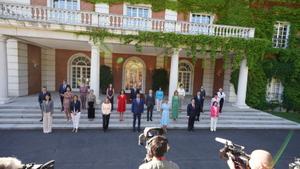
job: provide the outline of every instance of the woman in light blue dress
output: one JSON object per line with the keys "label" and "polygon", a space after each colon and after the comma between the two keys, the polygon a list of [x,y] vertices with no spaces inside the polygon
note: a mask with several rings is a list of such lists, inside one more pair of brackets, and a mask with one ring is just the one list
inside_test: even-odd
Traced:
{"label": "woman in light blue dress", "polygon": [[168,100],[166,99],[164,99],[162,104],[161,107],[162,116],[161,120],[161,124],[162,126],[166,133],[167,129],[167,125],[169,124],[169,111],[170,107],[168,103]]}

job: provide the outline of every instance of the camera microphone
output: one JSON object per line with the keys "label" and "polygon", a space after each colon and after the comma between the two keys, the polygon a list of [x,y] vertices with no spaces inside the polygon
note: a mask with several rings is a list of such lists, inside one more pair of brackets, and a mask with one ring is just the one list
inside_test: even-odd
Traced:
{"label": "camera microphone", "polygon": [[239,145],[232,143],[232,141],[225,139],[217,137],[216,136],[215,141],[216,141],[225,145],[230,146],[234,146],[242,150],[246,147]]}
{"label": "camera microphone", "polygon": [[232,145],[234,144],[229,140],[217,137],[216,136],[215,141],[216,141],[223,144],[231,146]]}

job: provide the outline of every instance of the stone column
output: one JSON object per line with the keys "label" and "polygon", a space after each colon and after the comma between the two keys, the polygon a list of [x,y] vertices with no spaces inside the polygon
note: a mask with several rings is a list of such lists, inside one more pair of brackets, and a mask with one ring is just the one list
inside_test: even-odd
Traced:
{"label": "stone column", "polygon": [[8,78],[7,63],[7,59],[6,42],[7,38],[5,36],[1,35],[0,36],[0,71],[0,79],[1,77],[0,84],[0,104],[4,104],[9,102],[8,93]]}
{"label": "stone column", "polygon": [[8,81],[8,96],[24,96],[28,95],[28,45],[13,38],[9,38],[7,41],[7,61]]}
{"label": "stone column", "polygon": [[179,53],[181,49],[173,49],[173,53],[171,57],[171,64],[170,71],[169,88],[169,96],[168,94],[169,103],[171,103],[173,94],[175,93],[173,92],[177,89],[178,79],[178,73],[179,57]]}
{"label": "stone column", "polygon": [[94,90],[94,94],[96,95],[97,104],[98,103],[100,102],[99,98],[100,90],[100,50],[99,46],[98,46],[92,42],[90,42],[91,46],[91,64],[90,81],[90,88]]}
{"label": "stone column", "polygon": [[240,108],[248,108],[245,101],[246,101],[247,84],[248,74],[247,60],[245,59],[243,59],[240,64],[239,79],[238,83],[237,98],[235,106],[239,107]]}

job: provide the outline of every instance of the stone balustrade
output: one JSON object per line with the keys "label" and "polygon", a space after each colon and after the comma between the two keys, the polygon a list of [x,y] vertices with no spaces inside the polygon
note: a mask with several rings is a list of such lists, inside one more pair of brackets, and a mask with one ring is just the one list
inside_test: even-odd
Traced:
{"label": "stone balustrade", "polygon": [[90,12],[74,10],[69,10],[37,6],[26,5],[20,4],[16,4],[0,3],[0,18],[13,19],[23,21],[30,21],[52,23],[59,24],[74,25],[78,25],[82,26],[124,30],[142,31],[163,32],[172,32],[180,34],[193,35],[204,35],[226,37],[251,38],[255,38],[254,37],[255,28],[251,28],[234,26],[211,24],[200,24],[196,23],[175,21],[155,19],[149,18],[139,18],[131,17],[120,15],[104,14],[96,12]]}

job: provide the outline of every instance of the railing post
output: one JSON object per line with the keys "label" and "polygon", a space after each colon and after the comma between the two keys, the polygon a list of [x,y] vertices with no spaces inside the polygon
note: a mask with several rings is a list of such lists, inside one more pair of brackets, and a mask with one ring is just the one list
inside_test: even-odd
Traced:
{"label": "railing post", "polygon": [[250,28],[249,35],[248,39],[249,38],[254,38],[255,34],[255,28]]}
{"label": "railing post", "polygon": [[92,22],[91,22],[93,26],[99,26],[99,14],[97,13],[93,13],[92,16]]}

